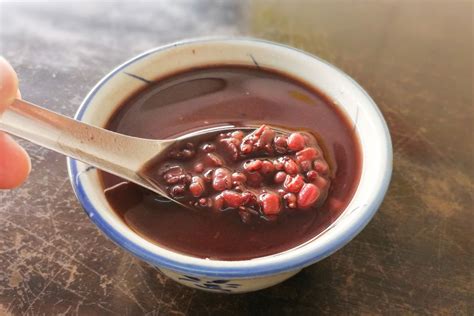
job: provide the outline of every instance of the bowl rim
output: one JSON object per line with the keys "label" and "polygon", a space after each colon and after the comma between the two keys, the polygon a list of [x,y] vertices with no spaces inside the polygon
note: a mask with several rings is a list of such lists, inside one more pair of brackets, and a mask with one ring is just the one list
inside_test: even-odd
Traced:
{"label": "bowl rim", "polygon": [[[387,160],[381,184],[373,198],[361,207],[358,211],[359,215],[352,224],[329,243],[325,244],[320,251],[307,252],[304,256],[292,256],[278,265],[271,261],[249,267],[238,263],[253,261],[253,259],[237,261],[224,261],[231,263],[237,263],[233,266],[214,266],[206,265],[206,262],[219,262],[219,260],[200,259],[201,263],[197,264],[184,263],[152,252],[144,247],[132,242],[120,233],[101,216],[87,194],[84,185],[79,178],[77,161],[67,157],[67,165],[70,181],[76,196],[91,220],[110,238],[117,244],[143,260],[157,266],[192,275],[204,275],[212,277],[247,278],[271,275],[299,269],[307,266],[328,256],[341,248],[354,238],[368,223],[379,208],[388,189],[392,173],[393,158],[391,137],[385,119],[374,101],[368,94],[357,82],[344,72],[330,63],[316,56],[304,51],[287,45],[266,40],[248,37],[222,37],[216,36],[183,40],[151,49],[140,54],[128,60],[114,69],[102,78],[90,91],[78,109],[74,118],[81,121],[84,114],[96,94],[102,86],[123,69],[136,62],[150,55],[179,46],[200,43],[213,42],[217,43],[246,42],[276,46],[298,52],[325,64],[350,81],[367,99],[375,112],[384,131],[383,139],[386,143],[385,153]],[[188,255],[182,254],[183,256],[195,259],[199,259]],[[262,257],[267,258],[272,256]]]}

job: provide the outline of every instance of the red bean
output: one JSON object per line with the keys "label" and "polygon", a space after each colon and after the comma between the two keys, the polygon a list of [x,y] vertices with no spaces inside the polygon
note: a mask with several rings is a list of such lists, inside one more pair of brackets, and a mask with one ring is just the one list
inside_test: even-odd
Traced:
{"label": "red bean", "polygon": [[183,169],[180,165],[176,164],[166,164],[158,170],[158,173],[161,174],[165,174],[169,172],[180,170],[183,171]]}
{"label": "red bean", "polygon": [[296,153],[296,158],[298,162],[305,161],[309,160],[310,161],[314,160],[319,154],[317,150],[314,148],[312,147],[308,147],[301,150]]}
{"label": "red bean", "polygon": [[232,208],[237,208],[243,204],[244,200],[242,194],[238,193],[234,191],[227,190],[222,192],[222,195],[227,206],[231,207]]}
{"label": "red bean", "polygon": [[247,173],[247,184],[252,187],[260,187],[261,184],[263,180],[263,178],[261,174],[257,172],[253,172],[251,173]]}
{"label": "red bean", "polygon": [[201,146],[201,150],[206,153],[214,152],[216,148],[215,147],[213,144],[206,143]]}
{"label": "red bean", "polygon": [[242,153],[247,154],[251,153],[253,151],[255,142],[257,141],[260,135],[265,127],[265,125],[262,125],[256,130],[243,138],[242,143],[240,147]]}
{"label": "red bean", "polygon": [[235,183],[232,184],[234,185],[233,189],[238,192],[242,192],[243,191],[243,187],[239,185],[235,185]]}
{"label": "red bean", "polygon": [[214,170],[212,169],[208,169],[208,170],[204,172],[203,177],[206,182],[211,182],[213,178]]}
{"label": "red bean", "polygon": [[325,174],[329,171],[329,167],[327,163],[325,161],[319,160],[315,160],[313,164],[314,168],[318,173]]}
{"label": "red bean", "polygon": [[192,149],[186,148],[178,150],[173,150],[169,152],[169,156],[171,159],[184,160],[188,160],[194,157],[195,153],[196,152]]}
{"label": "red bean", "polygon": [[193,150],[187,149],[185,149],[181,151],[181,158],[185,160],[191,159],[195,155],[195,151]]}
{"label": "red bean", "polygon": [[230,137],[226,139],[229,141],[227,142],[229,142],[236,145],[236,146],[240,146],[240,145],[242,141],[241,139],[234,137]]}
{"label": "red bean", "polygon": [[270,128],[264,125],[262,125],[252,133],[243,138],[240,150],[245,154],[248,154],[258,149],[263,149],[270,153],[273,150],[271,146],[275,132]]}
{"label": "red bean", "polygon": [[191,193],[194,197],[199,197],[203,194],[205,190],[205,186],[204,182],[202,178],[198,176],[193,176],[191,182],[189,189]]}
{"label": "red bean", "polygon": [[270,129],[269,127],[265,127],[262,132],[257,141],[255,144],[257,148],[266,149],[271,149],[271,145],[275,134],[274,130]]}
{"label": "red bean", "polygon": [[273,172],[275,168],[272,162],[268,161],[269,160],[264,160],[262,163],[262,164],[260,172],[264,175],[268,175],[272,173],[274,173]]}
{"label": "red bean", "polygon": [[198,202],[200,206],[208,206],[209,208],[210,200],[206,198],[200,198]]}
{"label": "red bean", "polygon": [[243,200],[243,204],[246,204],[256,202],[256,197],[253,193],[249,191],[246,191],[242,193]]}
{"label": "red bean", "polygon": [[241,131],[236,131],[232,132],[231,136],[238,139],[242,140],[244,136],[244,133]]}
{"label": "red bean", "polygon": [[253,145],[249,144],[241,144],[240,149],[243,154],[248,154],[252,152],[253,150]]}
{"label": "red bean", "polygon": [[193,177],[189,174],[186,174],[182,176],[182,183],[185,184],[190,184],[191,182],[191,178]]}
{"label": "red bean", "polygon": [[207,164],[212,166],[219,167],[223,165],[223,163],[222,159],[215,154],[213,153],[207,153],[205,157],[205,161]]}
{"label": "red bean", "polygon": [[169,192],[170,196],[174,198],[174,197],[183,196],[186,190],[184,185],[180,184],[171,187]]}
{"label": "red bean", "polygon": [[305,183],[298,194],[297,201],[297,203],[299,208],[304,209],[308,208],[315,204],[320,194],[320,191],[316,185],[310,183],[306,183],[306,185]]}
{"label": "red bean", "polygon": [[184,172],[184,169],[179,165],[173,165],[169,166],[170,165],[166,166],[162,172],[164,175],[169,174],[180,174]]}
{"label": "red bean", "polygon": [[162,176],[167,184],[175,184],[183,182],[185,173],[182,167],[178,165],[174,165],[166,169],[166,173]]}
{"label": "red bean", "polygon": [[243,166],[245,170],[249,172],[253,172],[259,170],[262,166],[262,161],[258,159],[254,160],[246,161]]}
{"label": "red bean", "polygon": [[316,185],[320,190],[324,190],[328,185],[328,180],[320,176],[319,176],[314,180],[311,182]]}
{"label": "red bean", "polygon": [[302,170],[306,172],[311,170],[312,168],[312,162],[308,160],[304,160],[306,161],[301,161],[300,164]]}
{"label": "red bean", "polygon": [[214,172],[212,185],[215,191],[222,191],[226,189],[230,189],[232,186],[232,181],[231,172],[227,169],[223,168],[219,168],[214,171]]}
{"label": "red bean", "polygon": [[313,181],[318,177],[318,173],[316,171],[312,170],[308,172],[307,172],[306,176],[307,176],[308,181],[312,182]]}
{"label": "red bean", "polygon": [[284,162],[283,160],[279,158],[279,159],[274,160],[273,163],[276,170],[283,170],[284,168]]}
{"label": "red bean", "polygon": [[232,175],[232,179],[233,183],[245,183],[247,180],[247,178],[244,173],[240,172],[234,172]]}
{"label": "red bean", "polygon": [[280,184],[284,182],[287,176],[286,172],[280,171],[275,174],[274,181],[276,184]]}
{"label": "red bean", "polygon": [[291,208],[296,208],[297,205],[296,204],[297,199],[295,194],[291,193],[286,193],[283,197],[283,198],[286,202],[288,207]]}
{"label": "red bean", "polygon": [[285,161],[284,166],[286,173],[293,175],[298,173],[299,171],[299,166],[291,159],[289,159]]}
{"label": "red bean", "polygon": [[276,151],[281,154],[286,153],[288,145],[287,142],[288,138],[285,136],[276,136],[274,139],[274,146]]}
{"label": "red bean", "polygon": [[222,195],[220,194],[216,196],[215,196],[212,202],[213,208],[216,210],[222,210],[222,209],[224,205],[224,199]]}
{"label": "red bean", "polygon": [[273,193],[264,193],[259,196],[259,201],[262,207],[262,211],[267,215],[272,215],[280,213],[281,209],[280,204],[280,198],[277,194]]}
{"label": "red bean", "polygon": [[285,189],[289,192],[296,193],[298,193],[305,183],[303,177],[299,174],[293,177],[289,175],[286,178],[284,184]]}
{"label": "red bean", "polygon": [[194,168],[193,168],[195,172],[200,173],[202,173],[204,171],[204,167],[203,163],[199,163],[195,164]]}
{"label": "red bean", "polygon": [[288,138],[286,136],[282,135],[279,135],[274,138],[274,144],[277,146],[283,147],[287,147],[288,143],[287,144]]}
{"label": "red bean", "polygon": [[180,182],[180,175],[168,174],[166,174],[164,178],[167,184],[176,184]]}
{"label": "red bean", "polygon": [[297,151],[303,149],[305,145],[305,140],[303,136],[299,133],[292,133],[288,138],[288,148],[293,151]]}
{"label": "red bean", "polygon": [[252,133],[249,135],[254,135],[255,137],[259,137],[263,132],[264,130],[268,128],[267,126],[263,124],[259,127]]}
{"label": "red bean", "polygon": [[233,140],[237,140],[239,143],[241,142],[236,139],[231,138],[227,138],[220,141],[220,142],[226,151],[229,156],[235,161],[238,160],[239,156],[239,151],[238,147]]}

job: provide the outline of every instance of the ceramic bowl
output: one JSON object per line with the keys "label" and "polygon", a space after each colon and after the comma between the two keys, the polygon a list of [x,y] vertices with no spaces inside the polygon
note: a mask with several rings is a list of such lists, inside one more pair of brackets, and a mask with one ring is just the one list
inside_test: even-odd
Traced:
{"label": "ceramic bowl", "polygon": [[92,221],[114,242],[137,257],[155,266],[172,279],[187,286],[214,292],[235,293],[253,291],[272,286],[292,276],[304,268],[332,254],[350,241],[366,226],[382,202],[390,181],[392,169],[392,149],[390,135],[382,114],[368,94],[352,79],[338,68],[319,58],[297,49],[276,43],[256,39],[238,38],[215,38],[184,41],[150,50],[124,63],[105,76],[90,92],[75,115],[76,119],[103,127],[120,104],[133,93],[147,85],[150,80],[195,67],[217,64],[244,65],[274,69],[289,75],[315,87],[331,98],[350,118],[360,141],[363,156],[360,182],[352,200],[340,217],[329,227],[315,238],[290,250],[273,255],[243,261],[224,261],[201,259],[168,250],[146,240],[129,228],[114,212],[104,196],[97,170],[72,159],[68,160],[69,175],[77,197]]}

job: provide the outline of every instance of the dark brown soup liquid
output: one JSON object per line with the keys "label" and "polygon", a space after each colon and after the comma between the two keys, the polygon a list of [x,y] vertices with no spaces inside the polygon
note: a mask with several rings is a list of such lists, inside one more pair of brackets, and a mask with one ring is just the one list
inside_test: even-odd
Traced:
{"label": "dark brown soup liquid", "polygon": [[232,125],[239,126],[267,124],[293,130],[304,130],[316,136],[330,165],[331,185],[326,202],[316,210],[301,211],[290,216],[281,216],[275,221],[260,221],[250,225],[243,223],[237,212],[218,212],[191,210],[168,201],[134,184],[128,183],[115,176],[101,172],[107,199],[113,208],[133,230],[145,238],[163,247],[196,257],[226,260],[241,260],[269,255],[290,249],[315,237],[337,219],[350,201],[358,184],[361,170],[361,152],[353,127],[343,113],[338,110],[327,97],[299,82],[283,75],[259,69],[223,66],[191,70],[156,81],[129,98],[112,117],[106,127],[121,133],[142,138],[161,139],[173,137],[204,128],[222,125]]}

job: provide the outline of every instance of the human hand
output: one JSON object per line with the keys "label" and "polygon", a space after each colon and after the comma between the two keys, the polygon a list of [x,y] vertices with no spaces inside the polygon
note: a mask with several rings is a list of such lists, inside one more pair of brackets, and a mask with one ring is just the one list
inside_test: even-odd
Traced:
{"label": "human hand", "polygon": [[[9,189],[17,187],[25,181],[31,169],[31,164],[30,159],[26,151],[19,145],[8,135],[0,131],[0,189]],[[17,76],[11,65],[2,57],[0,55],[0,115],[12,103],[15,98],[20,98],[20,93],[18,89],[18,81]]]}

